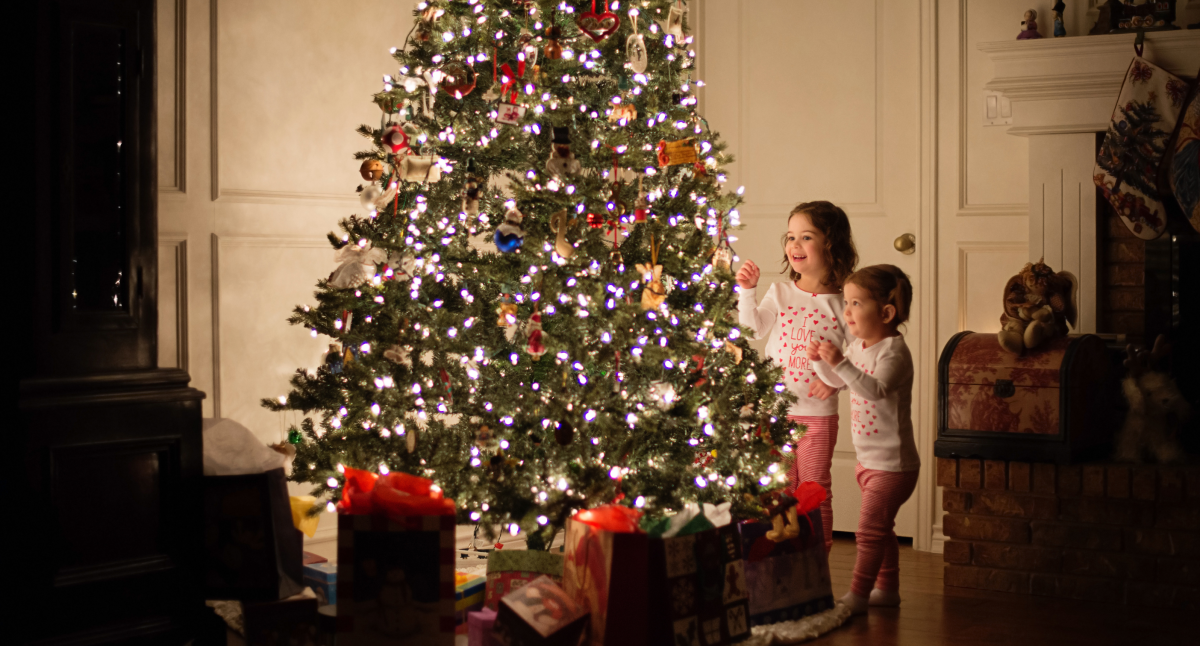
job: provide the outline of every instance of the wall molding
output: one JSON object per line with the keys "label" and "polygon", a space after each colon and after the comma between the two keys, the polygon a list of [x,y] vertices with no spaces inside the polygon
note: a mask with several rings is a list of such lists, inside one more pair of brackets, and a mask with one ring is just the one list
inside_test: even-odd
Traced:
{"label": "wall molding", "polygon": [[327,239],[323,237],[230,235],[225,236],[213,232],[211,236],[211,266],[212,356],[213,366],[212,395],[213,417],[221,418],[221,328],[220,305],[221,284],[220,282],[222,250],[241,248],[302,249],[325,249],[332,250]]}
{"label": "wall molding", "polygon": [[968,129],[967,116],[970,97],[969,87],[968,66],[969,49],[968,4],[967,0],[959,0],[958,5],[959,18],[958,31],[958,96],[959,108],[957,117],[958,121],[958,208],[955,216],[975,217],[980,216],[1027,216],[1029,208],[1027,203],[974,204],[969,203],[968,185],[969,181],[968,160]]}
{"label": "wall molding", "polygon": [[[219,171],[219,146],[218,125],[219,117],[218,86],[218,0],[209,0],[210,4],[210,58],[209,62],[210,70],[210,175],[211,197],[212,202],[218,200],[221,194]],[[219,399],[214,391],[214,411]],[[216,268],[214,255],[214,277]],[[216,243],[216,238],[214,233],[214,246]],[[217,288],[214,283],[214,294]]]}
{"label": "wall molding", "polygon": [[174,176],[169,184],[158,186],[158,192],[161,197],[179,197],[186,194],[187,129],[186,124],[187,100],[186,80],[187,56],[187,0],[175,0],[175,22],[174,26],[175,54],[173,62],[175,70],[174,78],[175,82],[174,93],[175,103],[173,124],[174,152]]}
{"label": "wall molding", "polygon": [[1023,256],[1027,251],[1029,242],[1023,241],[956,241],[957,259],[958,285],[957,301],[957,331],[965,331],[969,292],[968,283],[970,258],[972,254],[1005,253],[1020,252]]}
{"label": "wall molding", "polygon": [[176,340],[176,359],[178,368],[187,371],[189,360],[188,314],[188,233],[160,233],[158,240],[159,254],[165,249],[173,253],[176,279],[175,290]]}
{"label": "wall molding", "polygon": [[316,193],[307,193],[284,191],[234,189],[219,190],[213,201],[239,203],[287,204],[292,205],[299,203],[356,206],[361,203],[356,195]]}
{"label": "wall molding", "polygon": [[1006,134],[1027,137],[1041,135],[1064,134],[1090,133],[1107,131],[1109,122],[1098,123],[1090,123],[1059,125],[1029,126],[1017,126],[1008,129]]}

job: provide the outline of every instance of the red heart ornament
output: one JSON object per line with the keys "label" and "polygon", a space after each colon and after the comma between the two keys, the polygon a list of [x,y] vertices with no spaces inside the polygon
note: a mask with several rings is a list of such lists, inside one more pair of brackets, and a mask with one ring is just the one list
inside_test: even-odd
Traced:
{"label": "red heart ornament", "polygon": [[608,11],[596,14],[593,6],[593,11],[585,12],[578,15],[576,19],[576,23],[580,30],[595,42],[599,43],[617,31],[620,21],[617,15]]}

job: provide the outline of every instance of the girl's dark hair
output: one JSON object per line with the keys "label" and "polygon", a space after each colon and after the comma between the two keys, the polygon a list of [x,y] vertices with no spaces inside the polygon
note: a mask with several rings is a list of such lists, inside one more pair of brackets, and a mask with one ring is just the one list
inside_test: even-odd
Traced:
{"label": "girl's dark hair", "polygon": [[[849,220],[844,210],[827,201],[814,201],[802,203],[793,208],[788,217],[789,224],[792,217],[802,213],[808,215],[812,223],[825,237],[825,247],[828,269],[825,284],[840,289],[857,264],[858,256],[852,238]],[[786,249],[787,233],[781,238],[785,248],[782,265],[783,271],[788,273],[790,280],[795,281],[800,278],[800,274],[791,268]]]}
{"label": "girl's dark hair", "polygon": [[894,331],[909,318],[913,290],[911,282],[907,274],[894,265],[883,264],[865,267],[854,272],[846,279],[846,283],[852,283],[868,292],[879,305],[880,309],[889,304],[895,308],[896,314],[890,324]]}

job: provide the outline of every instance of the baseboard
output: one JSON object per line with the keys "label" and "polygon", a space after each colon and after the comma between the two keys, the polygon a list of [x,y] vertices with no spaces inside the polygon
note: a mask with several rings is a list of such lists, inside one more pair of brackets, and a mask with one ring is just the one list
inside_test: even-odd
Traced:
{"label": "baseboard", "polygon": [[943,532],[943,526],[940,524],[936,524],[932,526],[931,551],[933,553],[944,553],[944,544],[947,539]]}

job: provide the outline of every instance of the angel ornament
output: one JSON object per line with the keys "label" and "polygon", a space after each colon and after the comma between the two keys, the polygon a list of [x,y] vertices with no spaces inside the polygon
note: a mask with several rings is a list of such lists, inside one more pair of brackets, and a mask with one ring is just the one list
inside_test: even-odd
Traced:
{"label": "angel ornament", "polygon": [[663,302],[666,296],[665,288],[661,280],[662,265],[657,264],[657,255],[658,247],[652,235],[651,244],[652,255],[650,263],[638,263],[635,268],[642,274],[647,284],[642,292],[641,303],[643,310],[650,310],[658,308]]}
{"label": "angel ornament", "polygon": [[329,286],[340,289],[355,288],[368,280],[375,274],[375,265],[385,262],[387,255],[384,251],[372,247],[369,242],[364,241],[360,244],[348,244],[340,249],[335,254],[335,261],[341,263],[338,268],[333,271],[328,280]]}
{"label": "angel ornament", "polygon": [[677,0],[670,8],[667,18],[659,24],[665,33],[673,36],[676,41],[683,40],[683,19],[685,11],[682,0]]}

